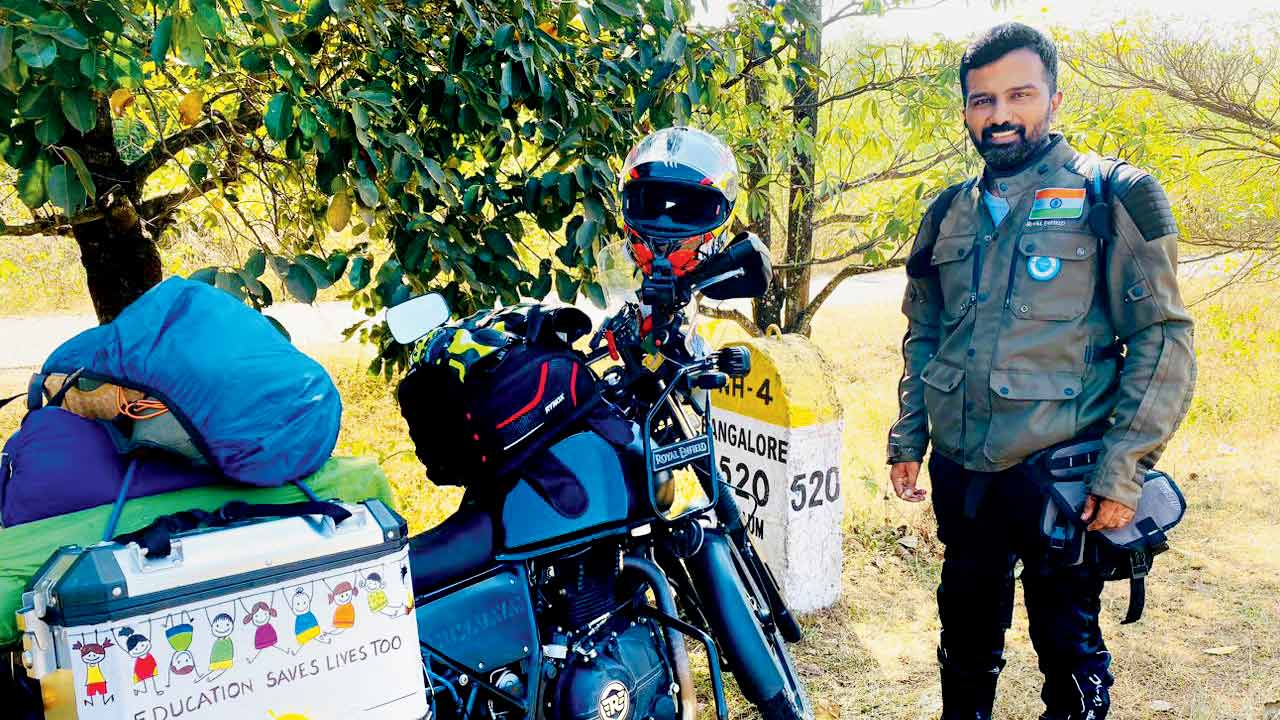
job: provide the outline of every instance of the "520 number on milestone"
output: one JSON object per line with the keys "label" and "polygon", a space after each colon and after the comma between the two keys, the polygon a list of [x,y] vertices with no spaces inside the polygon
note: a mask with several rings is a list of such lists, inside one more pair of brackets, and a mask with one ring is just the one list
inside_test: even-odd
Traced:
{"label": "520 number on milestone", "polygon": [[835,502],[840,496],[840,480],[838,467],[832,467],[825,471],[816,470],[811,473],[794,475],[790,488],[792,494],[791,503],[791,509],[798,512],[806,508],[814,508],[822,506],[826,502]]}

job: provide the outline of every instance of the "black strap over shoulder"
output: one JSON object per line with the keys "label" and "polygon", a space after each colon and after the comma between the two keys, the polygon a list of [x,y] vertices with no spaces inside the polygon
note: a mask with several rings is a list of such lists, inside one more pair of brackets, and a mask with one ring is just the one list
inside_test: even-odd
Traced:
{"label": "black strap over shoulder", "polygon": [[1115,234],[1113,204],[1112,180],[1117,169],[1127,164],[1124,160],[1113,158],[1098,158],[1092,166],[1086,187],[1089,205],[1088,225],[1101,243],[1108,243],[1114,240]]}
{"label": "black strap over shoulder", "polygon": [[927,211],[925,220],[929,225],[930,231],[926,242],[914,250],[907,262],[906,269],[908,276],[914,278],[921,278],[927,276],[931,270],[931,259],[933,246],[939,235],[942,222],[957,194],[964,188],[969,186],[972,180],[967,180],[947,187],[937,196]]}
{"label": "black strap over shoulder", "polygon": [[280,504],[253,504],[242,501],[230,501],[214,512],[193,509],[159,517],[146,527],[116,536],[113,541],[122,545],[135,542],[145,550],[148,558],[168,557],[172,549],[172,537],[177,534],[194,530],[203,527],[222,527],[248,519],[298,517],[321,515],[331,518],[337,525],[352,516],[350,512],[337,503],[321,501],[314,501]]}

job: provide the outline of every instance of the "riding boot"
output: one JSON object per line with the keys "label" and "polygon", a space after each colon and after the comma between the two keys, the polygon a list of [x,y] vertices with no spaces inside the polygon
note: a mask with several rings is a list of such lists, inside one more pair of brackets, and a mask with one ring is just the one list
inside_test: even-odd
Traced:
{"label": "riding boot", "polygon": [[998,677],[1005,664],[1003,658],[997,658],[985,667],[965,667],[948,659],[946,652],[943,648],[938,648],[943,707],[941,720],[990,720],[995,699]]}

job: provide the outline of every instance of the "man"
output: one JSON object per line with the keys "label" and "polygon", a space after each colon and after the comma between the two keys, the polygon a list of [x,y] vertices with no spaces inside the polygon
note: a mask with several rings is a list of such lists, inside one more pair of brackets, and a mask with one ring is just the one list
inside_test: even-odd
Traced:
{"label": "man", "polygon": [[[1012,620],[1014,564],[1020,559],[1031,638],[1039,658],[1047,720],[1103,719],[1109,706],[1110,662],[1098,625],[1102,579],[1086,564],[1072,566],[1046,558],[1038,526],[1045,498],[1024,460],[1041,449],[1091,433],[1102,435],[1103,450],[1097,462],[1082,517],[1091,531],[1125,526],[1133,517],[1145,470],[1153,465],[1188,407],[1194,382],[1192,324],[1179,295],[1175,274],[1177,231],[1166,196],[1156,180],[1142,171],[1079,154],[1050,129],[1063,97],[1057,88],[1057,52],[1051,40],[1024,24],[997,25],[968,48],[959,67],[965,119],[971,139],[986,163],[984,173],[935,200],[918,232],[910,259],[903,309],[910,323],[903,345],[904,371],[899,387],[900,415],[889,434],[888,452],[893,488],[904,501],[921,502],[927,493],[916,486],[921,461],[931,440],[929,465],[939,537],[947,547],[938,592],[943,718],[989,718],[1003,661],[1004,634]],[[1100,233],[1090,221],[1090,208],[1110,197],[1114,232]]]}

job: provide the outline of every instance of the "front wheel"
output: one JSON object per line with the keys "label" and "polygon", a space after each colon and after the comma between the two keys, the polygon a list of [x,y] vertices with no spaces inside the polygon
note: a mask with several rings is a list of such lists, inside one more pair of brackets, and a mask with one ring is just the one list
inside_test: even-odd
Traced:
{"label": "front wheel", "polygon": [[761,619],[768,616],[768,601],[757,590],[744,573],[745,568],[730,540],[720,531],[708,529],[701,549],[685,562],[699,601],[699,609],[733,673],[744,696],[758,708],[765,720],[811,720],[813,715],[797,671],[776,624]]}

